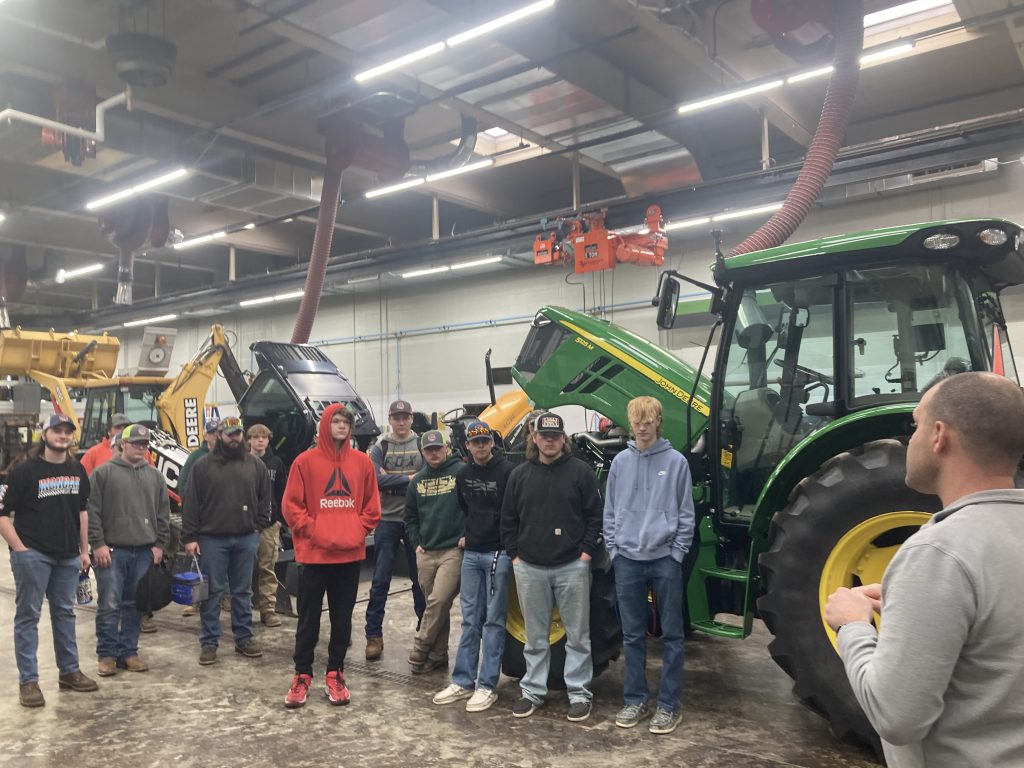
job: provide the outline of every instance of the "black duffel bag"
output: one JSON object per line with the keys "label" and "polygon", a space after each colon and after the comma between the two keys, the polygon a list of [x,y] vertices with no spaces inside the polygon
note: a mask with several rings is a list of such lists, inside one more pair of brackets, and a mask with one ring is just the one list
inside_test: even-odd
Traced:
{"label": "black duffel bag", "polygon": [[144,615],[161,609],[171,603],[172,599],[171,589],[172,585],[172,567],[166,558],[159,564],[152,564],[148,570],[139,581],[136,590],[136,608]]}

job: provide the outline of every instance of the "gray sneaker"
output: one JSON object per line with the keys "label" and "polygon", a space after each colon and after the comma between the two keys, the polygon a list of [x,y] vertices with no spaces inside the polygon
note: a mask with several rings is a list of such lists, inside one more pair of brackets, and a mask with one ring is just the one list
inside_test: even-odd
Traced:
{"label": "gray sneaker", "polygon": [[616,726],[623,728],[633,728],[650,715],[650,710],[646,703],[635,705],[625,705],[619,712],[616,717],[615,722]]}
{"label": "gray sneaker", "polygon": [[681,719],[681,715],[677,712],[670,712],[659,707],[656,711],[649,727],[649,731],[653,734],[668,734],[673,732],[679,726]]}
{"label": "gray sneaker", "polygon": [[567,720],[571,722],[580,722],[589,718],[591,713],[592,705],[590,701],[579,701],[575,702],[571,702],[567,714]]}

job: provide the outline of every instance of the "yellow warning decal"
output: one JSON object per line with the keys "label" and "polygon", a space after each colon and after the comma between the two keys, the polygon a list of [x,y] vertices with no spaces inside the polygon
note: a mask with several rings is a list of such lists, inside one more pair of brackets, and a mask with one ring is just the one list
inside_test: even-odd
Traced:
{"label": "yellow warning decal", "polygon": [[727,469],[731,469],[733,464],[733,453],[725,449],[722,449],[721,454],[721,458],[720,463],[722,467]]}
{"label": "yellow warning decal", "polygon": [[[617,349],[598,337],[567,321],[562,321],[564,325],[580,336],[607,352],[617,359],[625,363],[666,391],[683,402],[689,404],[690,400],[689,393],[666,379],[641,362]],[[694,410],[706,417],[710,417],[710,411],[708,406],[695,397],[691,405]]]}

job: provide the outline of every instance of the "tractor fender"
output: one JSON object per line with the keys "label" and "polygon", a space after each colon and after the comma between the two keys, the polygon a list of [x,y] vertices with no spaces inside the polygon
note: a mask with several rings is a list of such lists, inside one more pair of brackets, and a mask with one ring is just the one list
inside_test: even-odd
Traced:
{"label": "tractor fender", "polygon": [[767,537],[772,516],[786,505],[792,491],[802,480],[815,472],[829,459],[843,452],[872,441],[912,434],[914,402],[880,406],[845,415],[805,437],[782,459],[770,476],[759,496],[749,530],[753,549],[750,564],[752,579],[756,577],[757,555],[767,547]]}

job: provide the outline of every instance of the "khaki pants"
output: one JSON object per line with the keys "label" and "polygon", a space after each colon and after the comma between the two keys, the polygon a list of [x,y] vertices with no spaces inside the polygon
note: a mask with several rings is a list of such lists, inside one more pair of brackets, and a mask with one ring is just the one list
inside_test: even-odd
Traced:
{"label": "khaki pants", "polygon": [[275,572],[275,565],[278,560],[281,524],[277,522],[264,529],[260,533],[256,567],[258,584],[257,605],[261,613],[273,613],[276,606],[276,598],[278,582]]}
{"label": "khaki pants", "polygon": [[425,656],[432,661],[447,660],[450,628],[450,613],[455,597],[459,594],[462,559],[462,550],[455,548],[422,552],[417,552],[417,567],[419,584],[426,599],[426,606],[419,631],[414,640],[414,653]]}

